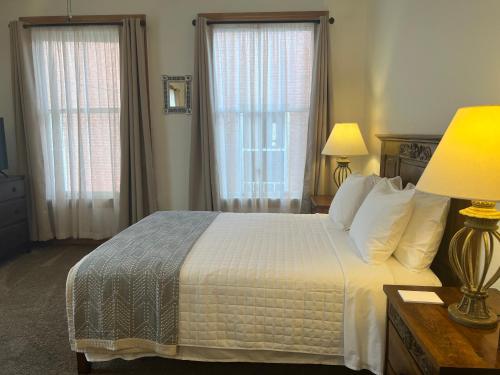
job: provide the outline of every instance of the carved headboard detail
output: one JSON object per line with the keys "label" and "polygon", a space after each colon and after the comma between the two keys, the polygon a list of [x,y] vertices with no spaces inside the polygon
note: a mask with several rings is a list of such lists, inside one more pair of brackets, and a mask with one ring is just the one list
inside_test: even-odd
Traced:
{"label": "carved headboard detail", "polygon": [[[381,148],[380,175],[384,177],[402,176],[403,186],[410,182],[416,185],[419,179],[432,156],[441,138],[441,135],[376,135],[382,142]],[[469,205],[467,201],[452,199],[445,230],[439,249],[431,268],[444,285],[461,285],[451,268],[448,258],[448,247],[452,237],[463,225],[464,220],[458,211],[463,208]]]}
{"label": "carved headboard detail", "polygon": [[417,143],[400,143],[400,157],[404,158],[417,160],[427,162],[429,161],[433,153],[433,148],[427,144]]}

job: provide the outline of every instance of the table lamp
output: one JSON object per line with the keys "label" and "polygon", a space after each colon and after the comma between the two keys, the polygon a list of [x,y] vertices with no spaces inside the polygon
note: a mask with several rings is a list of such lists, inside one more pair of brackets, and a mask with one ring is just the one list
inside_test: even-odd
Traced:
{"label": "table lamp", "polygon": [[322,151],[322,155],[335,156],[337,157],[337,166],[334,171],[333,176],[337,189],[341,185],[351,172],[349,165],[350,161],[347,156],[354,156],[367,155],[368,152],[357,123],[336,123]]}
{"label": "table lamp", "polygon": [[428,164],[417,185],[418,190],[459,199],[471,200],[473,205],[460,211],[465,218],[464,227],[455,234],[449,245],[449,259],[453,270],[461,281],[463,295],[461,301],[448,307],[448,313],[453,320],[466,326],[478,328],[494,328],[497,323],[497,315],[487,307],[486,300],[488,295],[487,290],[500,278],[500,268],[487,279],[493,256],[494,241],[500,239],[497,223],[500,218],[500,213],[495,207],[495,202],[500,200],[500,106],[465,107],[458,110]]}

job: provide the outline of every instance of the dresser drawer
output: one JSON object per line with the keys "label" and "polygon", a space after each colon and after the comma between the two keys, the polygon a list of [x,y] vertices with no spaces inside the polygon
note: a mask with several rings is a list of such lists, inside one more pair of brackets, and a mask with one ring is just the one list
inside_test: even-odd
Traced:
{"label": "dresser drawer", "polygon": [[387,357],[388,363],[386,363],[386,374],[407,375],[423,375],[413,358],[409,353],[399,335],[391,322],[388,322],[388,342],[387,351],[388,349]]}
{"label": "dresser drawer", "polygon": [[26,200],[23,198],[19,199],[11,200],[4,202],[0,202],[0,228],[1,228],[9,224],[15,223],[26,219]]}
{"label": "dresser drawer", "polygon": [[21,222],[1,228],[0,229],[0,258],[4,258],[17,252],[24,247],[28,248],[29,244],[29,240],[28,225],[26,221]]}
{"label": "dresser drawer", "polygon": [[4,201],[24,197],[25,193],[24,179],[16,179],[14,180],[9,180],[0,182],[0,202]]}
{"label": "dresser drawer", "polygon": [[[392,305],[393,304],[388,304],[388,314],[389,322],[388,333],[390,334],[389,328],[392,328],[395,334],[400,341],[401,345],[406,351],[409,356],[414,360],[411,362],[416,364],[420,370],[418,374],[422,373],[426,375],[433,374],[437,372],[432,363],[425,353],[408,328],[403,320]],[[403,373],[398,370],[395,363],[393,363],[392,367],[396,374]]]}

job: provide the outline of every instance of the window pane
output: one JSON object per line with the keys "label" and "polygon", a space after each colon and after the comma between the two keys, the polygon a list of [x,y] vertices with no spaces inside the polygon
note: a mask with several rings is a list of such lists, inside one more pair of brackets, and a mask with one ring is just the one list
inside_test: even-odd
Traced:
{"label": "window pane", "polygon": [[314,44],[314,24],[242,24],[238,25],[212,25],[215,102],[215,138],[221,195],[222,200],[243,199],[259,199],[300,200],[302,196],[312,75]]}
{"label": "window pane", "polygon": [[118,194],[120,179],[120,134],[119,130],[120,112],[119,26],[77,26],[73,27],[41,27],[32,29],[33,51],[38,107],[42,128],[44,161],[47,185],[47,197],[52,200],[57,196],[72,199],[110,198]]}

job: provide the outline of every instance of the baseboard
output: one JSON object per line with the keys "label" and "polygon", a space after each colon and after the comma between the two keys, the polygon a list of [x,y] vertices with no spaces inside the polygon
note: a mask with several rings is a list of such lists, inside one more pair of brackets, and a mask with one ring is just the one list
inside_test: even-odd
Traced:
{"label": "baseboard", "polygon": [[86,239],[77,239],[69,238],[67,239],[56,239],[45,241],[38,241],[32,242],[32,247],[38,247],[59,246],[94,246],[96,247],[107,241],[107,239],[100,240]]}

